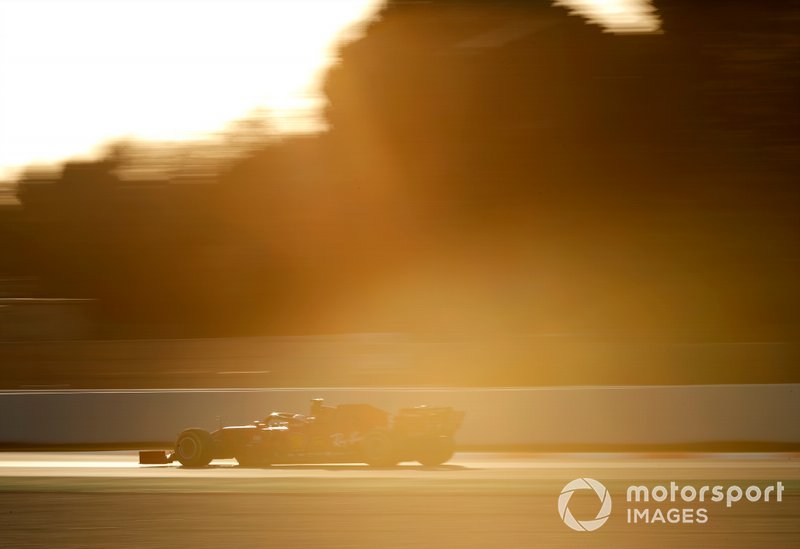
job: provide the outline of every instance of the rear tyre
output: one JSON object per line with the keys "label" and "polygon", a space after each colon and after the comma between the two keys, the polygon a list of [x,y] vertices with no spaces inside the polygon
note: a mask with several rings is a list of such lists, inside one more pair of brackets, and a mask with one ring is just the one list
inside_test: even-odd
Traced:
{"label": "rear tyre", "polygon": [[174,456],[183,466],[190,467],[203,467],[209,464],[213,457],[213,441],[210,433],[202,429],[193,428],[183,431],[179,436],[176,442]]}
{"label": "rear tyre", "polygon": [[375,467],[389,467],[397,465],[399,463],[393,441],[386,431],[373,431],[366,436],[361,443],[363,459],[368,465]]}
{"label": "rear tyre", "polygon": [[426,466],[435,466],[443,464],[452,458],[455,448],[454,441],[451,436],[442,435],[421,441],[417,461]]}

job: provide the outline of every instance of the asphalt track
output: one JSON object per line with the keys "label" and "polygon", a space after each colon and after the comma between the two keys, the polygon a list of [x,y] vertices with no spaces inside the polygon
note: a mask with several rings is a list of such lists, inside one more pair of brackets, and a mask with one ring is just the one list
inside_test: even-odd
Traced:
{"label": "asphalt track", "polygon": [[[444,467],[424,467],[410,464],[378,470],[361,465],[290,465],[259,469],[240,468],[232,461],[219,461],[204,469],[186,469],[179,466],[139,466],[134,452],[98,453],[0,453],[0,547],[362,547],[511,548],[544,547],[661,547],[800,548],[800,456],[785,454],[498,454],[460,453]],[[761,489],[782,482],[782,501],[718,503],[678,502],[635,504],[626,501],[626,487],[632,484],[648,486],[667,485],[672,481],[685,485],[757,486]],[[607,486],[614,505],[609,520],[595,532],[574,532],[565,525],[558,512],[558,498],[567,481],[588,476]],[[628,523],[626,509],[635,505],[655,510],[706,508],[707,523]],[[592,491],[576,492],[568,507],[579,520],[594,518],[600,503]]]}

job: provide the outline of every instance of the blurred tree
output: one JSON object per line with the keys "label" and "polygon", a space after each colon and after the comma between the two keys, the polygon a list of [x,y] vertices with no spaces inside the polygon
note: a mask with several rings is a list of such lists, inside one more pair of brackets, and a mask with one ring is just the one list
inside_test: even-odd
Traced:
{"label": "blurred tree", "polygon": [[610,35],[544,0],[489,2],[445,0],[417,3],[390,0],[360,38],[342,47],[340,61],[325,78],[329,132],[306,136],[274,136],[267,116],[241,121],[215,140],[185,144],[120,143],[98,162],[66,163],[60,173],[45,177],[26,175],[19,183],[21,241],[30,270],[43,278],[47,295],[98,297],[104,325],[125,334],[231,335],[244,333],[385,330],[604,331],[637,334],[711,333],[735,337],[798,332],[796,209],[800,198],[793,182],[797,157],[798,9],[795,3],[765,4],[663,0],[657,2],[664,34],[625,36]]}
{"label": "blurred tree", "polygon": [[[477,326],[500,317],[518,326],[568,330],[677,333],[697,331],[750,337],[760,331],[798,332],[798,320],[789,312],[798,302],[796,236],[790,217],[798,205],[789,154],[778,169],[764,151],[796,131],[796,55],[797,5],[786,1],[780,9],[740,2],[658,2],[665,33],[654,35],[614,36],[541,2],[427,2],[423,4],[390,1],[361,39],[343,48],[341,62],[329,74],[325,84],[333,145],[352,166],[353,178],[393,198],[394,208],[415,212],[414,221],[433,236],[438,275],[418,274],[421,258],[408,265],[413,287],[437,296],[428,309],[444,311],[457,302],[472,312]],[[493,291],[474,282],[458,288],[467,271],[498,285]],[[769,66],[761,64],[765,33],[770,36]]]}

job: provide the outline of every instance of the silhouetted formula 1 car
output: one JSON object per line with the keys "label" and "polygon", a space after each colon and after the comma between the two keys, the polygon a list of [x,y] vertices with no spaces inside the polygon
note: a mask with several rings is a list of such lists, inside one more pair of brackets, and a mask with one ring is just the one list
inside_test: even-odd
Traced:
{"label": "silhouetted formula 1 car", "polygon": [[140,451],[140,464],[162,464],[177,461],[188,467],[200,467],[208,465],[213,459],[235,458],[241,466],[258,467],[284,463],[366,463],[372,466],[392,466],[404,461],[417,461],[425,465],[438,465],[450,460],[454,451],[453,435],[463,421],[464,413],[448,407],[433,408],[424,406],[402,409],[394,416],[369,404],[349,404],[333,407],[324,405],[322,399],[313,399],[310,415],[274,411],[261,421],[256,421],[249,425],[223,427],[212,432],[197,428],[186,429],[178,437],[173,452],[155,451]]}

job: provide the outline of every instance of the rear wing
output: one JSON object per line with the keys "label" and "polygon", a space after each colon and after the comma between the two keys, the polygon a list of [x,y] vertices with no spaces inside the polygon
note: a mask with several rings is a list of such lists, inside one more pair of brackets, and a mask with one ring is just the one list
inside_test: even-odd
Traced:
{"label": "rear wing", "polygon": [[450,407],[439,407],[417,406],[418,407],[400,409],[393,421],[394,429],[407,434],[420,435],[446,435],[451,436],[461,427],[465,413],[461,411],[454,410]]}

